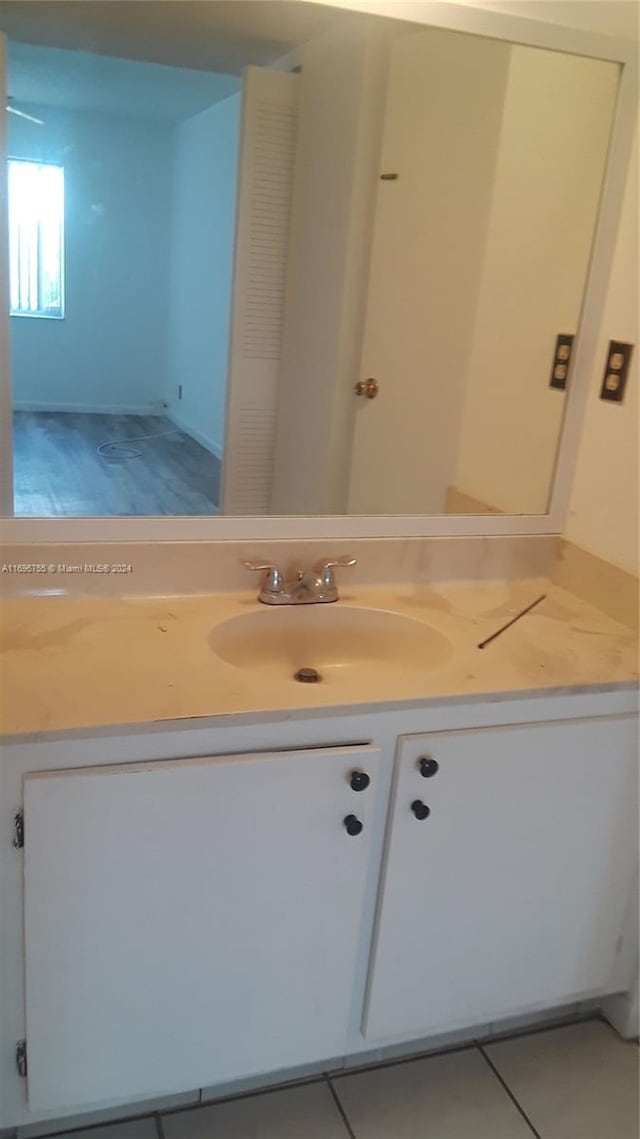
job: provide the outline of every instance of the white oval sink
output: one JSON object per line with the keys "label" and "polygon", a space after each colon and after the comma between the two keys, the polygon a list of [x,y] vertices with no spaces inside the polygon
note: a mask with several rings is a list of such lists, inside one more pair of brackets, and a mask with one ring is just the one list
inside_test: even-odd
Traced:
{"label": "white oval sink", "polygon": [[212,630],[209,639],[210,647],[225,662],[244,669],[284,672],[291,679],[300,668],[313,668],[325,677],[339,670],[378,667],[381,671],[426,672],[442,665],[451,654],[451,644],[443,634],[420,621],[386,611],[336,604],[262,607],[248,614],[237,615],[222,622]]}

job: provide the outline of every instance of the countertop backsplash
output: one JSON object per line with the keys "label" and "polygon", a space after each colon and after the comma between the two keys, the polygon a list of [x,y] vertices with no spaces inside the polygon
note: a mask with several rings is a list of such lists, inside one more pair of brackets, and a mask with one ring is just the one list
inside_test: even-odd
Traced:
{"label": "countertop backsplash", "polygon": [[4,546],[0,568],[0,595],[11,597],[45,594],[79,596],[170,596],[246,589],[258,591],[258,577],[242,565],[244,560],[274,561],[285,569],[306,568],[324,559],[347,554],[359,558],[355,567],[338,571],[340,580],[351,587],[384,583],[495,580],[551,577],[560,541],[553,535],[530,536],[381,539],[333,539],[269,541],[169,542],[54,544]]}

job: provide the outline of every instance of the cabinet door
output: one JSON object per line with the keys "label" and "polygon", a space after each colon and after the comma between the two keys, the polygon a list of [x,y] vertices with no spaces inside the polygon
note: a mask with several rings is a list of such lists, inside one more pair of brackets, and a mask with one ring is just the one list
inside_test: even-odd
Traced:
{"label": "cabinet door", "polygon": [[[406,737],[400,746],[364,1026],[367,1037],[421,1034],[494,1019],[625,986],[629,979],[615,974],[621,960],[619,937],[630,892],[637,850],[637,724],[634,718],[614,718]],[[421,757],[429,757],[433,762],[421,773]]]}
{"label": "cabinet door", "polygon": [[[25,903],[28,1093],[30,1106],[51,1109],[184,1090],[343,1053],[359,939],[379,755],[375,748],[361,747],[162,762],[36,774],[25,779]],[[352,769],[367,771],[371,784],[358,794],[350,787]],[[364,824],[361,833],[350,834],[342,821],[353,814]]]}

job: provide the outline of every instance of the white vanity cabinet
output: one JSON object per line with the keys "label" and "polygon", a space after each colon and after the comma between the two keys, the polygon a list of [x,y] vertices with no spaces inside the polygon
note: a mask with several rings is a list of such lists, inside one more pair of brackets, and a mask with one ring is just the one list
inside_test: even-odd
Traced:
{"label": "white vanity cabinet", "polygon": [[477,1024],[626,987],[629,982],[629,961],[621,938],[637,852],[637,720],[633,716],[489,728],[403,738],[399,748],[363,1026],[367,1038],[420,1036],[458,1026]]}
{"label": "white vanity cabinet", "polygon": [[[362,711],[209,727],[179,727],[127,735],[18,743],[6,749],[0,769],[0,798],[6,823],[0,870],[0,1128],[71,1118],[80,1112],[184,1093],[228,1094],[244,1079],[260,1086],[305,1072],[418,1047],[432,1035],[457,1029],[490,1031],[490,1023],[626,991],[632,987],[637,941],[628,911],[637,867],[638,748],[635,693],[622,691],[418,708]],[[8,833],[15,810],[24,812],[24,847],[12,850]],[[15,1062],[26,1039],[27,1073]]]}
{"label": "white vanity cabinet", "polygon": [[61,1108],[177,1091],[344,1054],[369,858],[379,750],[366,747],[317,749],[28,773],[24,779],[26,1016],[28,1048],[28,1100],[30,1110]]}

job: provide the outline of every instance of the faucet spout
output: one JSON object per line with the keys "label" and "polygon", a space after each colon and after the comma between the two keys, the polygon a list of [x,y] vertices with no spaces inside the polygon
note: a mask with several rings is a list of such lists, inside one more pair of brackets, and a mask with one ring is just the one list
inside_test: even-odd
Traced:
{"label": "faucet spout", "polygon": [[299,573],[291,592],[291,604],[298,604],[321,603],[337,600],[337,589],[327,590],[323,581],[322,577],[311,571]]}

